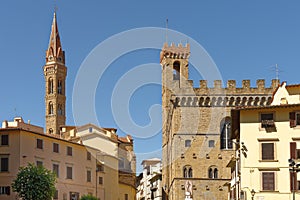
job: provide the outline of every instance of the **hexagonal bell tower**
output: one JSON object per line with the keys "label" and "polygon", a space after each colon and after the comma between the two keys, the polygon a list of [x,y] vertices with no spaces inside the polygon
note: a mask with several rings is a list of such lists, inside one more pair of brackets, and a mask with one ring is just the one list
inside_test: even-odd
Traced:
{"label": "hexagonal bell tower", "polygon": [[66,118],[65,111],[66,106],[65,85],[67,73],[67,68],[65,65],[65,54],[62,48],[59,34],[58,29],[55,11],[54,14],[51,31],[50,39],[48,48],[46,52],[46,63],[44,67],[45,89],[45,113],[46,129],[46,133],[51,134],[60,134],[60,126],[65,125]]}

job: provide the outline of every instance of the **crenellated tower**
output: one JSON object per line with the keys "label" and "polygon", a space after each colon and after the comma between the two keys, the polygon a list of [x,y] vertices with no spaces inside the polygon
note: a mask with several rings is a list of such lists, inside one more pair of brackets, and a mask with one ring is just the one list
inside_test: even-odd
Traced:
{"label": "crenellated tower", "polygon": [[196,199],[228,199],[227,185],[231,177],[230,169],[226,167],[230,159],[235,155],[233,150],[234,146],[231,137],[231,109],[237,107],[258,106],[264,106],[269,105],[272,99],[272,95],[279,83],[279,80],[272,80],[271,87],[265,87],[265,80],[257,80],[256,87],[251,87],[250,80],[242,80],[242,87],[236,87],[236,80],[229,80],[224,88],[221,80],[214,80],[213,87],[208,87],[207,80],[200,80],[199,84],[199,88],[194,88],[192,80],[188,80],[189,76],[189,69],[190,45],[174,44],[169,45],[165,43],[161,51],[160,57],[160,61],[162,68],[162,118],[163,122],[162,133],[162,183],[165,199],[172,200],[185,199],[187,195],[186,191],[187,185],[191,185],[191,192],[189,189],[189,195]]}
{"label": "crenellated tower", "polygon": [[51,134],[60,134],[60,126],[65,125],[66,117],[65,113],[66,104],[65,85],[67,73],[67,68],[65,65],[65,54],[62,48],[57,24],[56,13],[54,13],[48,49],[47,48],[46,55],[46,63],[44,67],[45,89],[45,111],[46,129],[46,133]]}

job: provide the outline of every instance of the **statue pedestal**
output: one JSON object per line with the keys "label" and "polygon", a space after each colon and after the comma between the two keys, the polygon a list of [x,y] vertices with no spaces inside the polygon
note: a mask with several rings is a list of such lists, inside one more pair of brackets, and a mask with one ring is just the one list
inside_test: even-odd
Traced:
{"label": "statue pedestal", "polygon": [[186,192],[185,195],[185,200],[192,200],[190,192]]}

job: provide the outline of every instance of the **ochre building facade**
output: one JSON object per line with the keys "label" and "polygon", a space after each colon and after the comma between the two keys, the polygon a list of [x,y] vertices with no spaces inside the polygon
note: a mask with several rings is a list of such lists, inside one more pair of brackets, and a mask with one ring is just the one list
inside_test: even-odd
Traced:
{"label": "ochre building facade", "polygon": [[[185,199],[187,194],[185,193],[191,191],[190,195],[194,200],[207,199],[215,199],[222,200],[228,198],[228,189],[227,185],[231,178],[230,169],[225,167],[234,154],[232,141],[230,137],[231,129],[231,122],[230,113],[232,108],[239,106],[246,106],[251,105],[264,106],[270,104],[273,92],[278,85],[279,80],[272,80],[271,87],[265,87],[265,80],[257,80],[256,87],[250,87],[250,80],[242,80],[242,87],[237,88],[235,80],[228,80],[226,88],[222,87],[222,80],[214,80],[214,86],[209,89],[207,80],[200,80],[200,84],[199,88],[194,88],[193,81],[189,80],[189,70],[190,44],[184,45],[164,44],[160,57],[160,61],[162,68],[162,95],[163,131],[162,146],[163,152],[162,159],[163,167],[162,171],[163,179],[163,196],[167,199],[172,200]],[[187,189],[188,184],[191,184],[190,189]]]}

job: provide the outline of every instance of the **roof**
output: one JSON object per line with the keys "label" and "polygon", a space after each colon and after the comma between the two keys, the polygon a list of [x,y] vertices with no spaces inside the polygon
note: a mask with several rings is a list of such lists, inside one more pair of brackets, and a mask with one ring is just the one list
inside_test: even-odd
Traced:
{"label": "roof", "polygon": [[73,142],[69,140],[64,139],[59,137],[59,135],[49,134],[36,132],[31,130],[23,129],[25,128],[15,127],[8,127],[6,128],[0,128],[0,132],[3,131],[11,131],[15,130],[18,131],[25,131],[29,133],[35,134],[37,135],[46,137],[54,139],[65,142],[70,143],[75,145],[86,146],[79,143]]}
{"label": "roof", "polygon": [[232,110],[258,110],[267,109],[282,108],[289,108],[300,107],[300,104],[282,104],[280,105],[276,105],[260,106],[251,106],[237,107],[234,109]]}
{"label": "roof", "polygon": [[286,88],[292,87],[296,87],[300,88],[300,84],[293,84],[291,85],[286,85]]}
{"label": "roof", "polygon": [[157,163],[161,162],[161,159],[157,158],[152,158],[150,159],[146,159],[142,161],[141,165],[142,165],[147,162],[153,163]]}
{"label": "roof", "polygon": [[118,140],[123,143],[132,143],[133,139],[131,135],[126,135],[126,137],[118,137]]}

